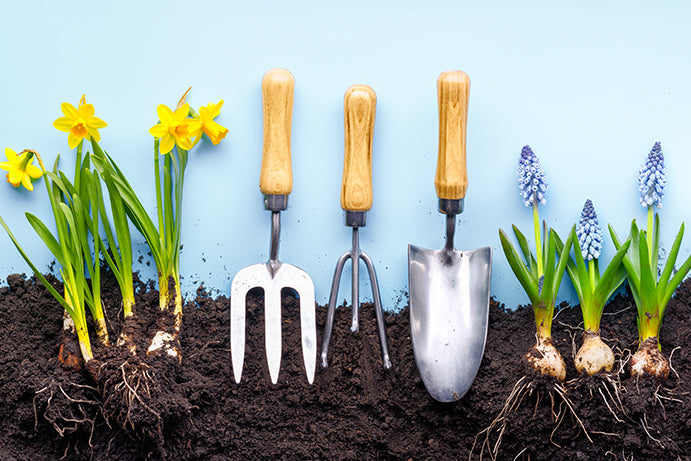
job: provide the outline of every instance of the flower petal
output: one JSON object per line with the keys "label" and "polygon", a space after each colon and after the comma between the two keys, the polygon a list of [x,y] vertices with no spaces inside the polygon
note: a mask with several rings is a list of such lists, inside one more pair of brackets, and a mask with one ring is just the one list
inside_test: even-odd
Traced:
{"label": "flower petal", "polygon": [[75,136],[71,131],[68,135],[68,145],[70,149],[74,149],[75,148],[82,142],[83,138]]}
{"label": "flower petal", "polygon": [[8,181],[16,187],[16,185],[20,184],[24,176],[24,175],[21,170],[17,169],[14,169],[9,172],[8,179]]}
{"label": "flower petal", "polygon": [[163,138],[167,133],[168,135],[168,127],[165,125],[161,124],[157,124],[155,125],[149,129],[149,133],[153,136],[157,138]]}
{"label": "flower petal", "polygon": [[27,175],[25,175],[22,179],[21,184],[29,191],[33,191],[33,186],[31,180],[31,178]]}
{"label": "flower petal", "polygon": [[66,102],[61,104],[61,108],[64,115],[69,118],[73,120],[78,118],[79,117],[79,113],[77,109],[71,104]]}
{"label": "flower petal", "polygon": [[97,117],[91,117],[91,118],[87,120],[87,124],[92,127],[98,129],[104,128],[108,126],[106,122],[101,119]]}
{"label": "flower petal", "polygon": [[189,113],[189,104],[185,103],[176,110],[174,114],[174,121],[178,122],[178,123],[183,121],[184,119],[188,117]]}
{"label": "flower petal", "polygon": [[189,137],[185,137],[183,138],[178,138],[177,140],[177,144],[181,149],[189,151],[193,147],[191,139]]}
{"label": "flower petal", "polygon": [[97,129],[87,125],[87,131],[89,135],[94,141],[99,142],[101,138],[99,133]]}
{"label": "flower petal", "polygon": [[159,153],[162,155],[169,153],[173,148],[175,144],[175,139],[171,134],[167,133],[166,135],[161,138],[159,146]]}
{"label": "flower petal", "polygon": [[95,110],[93,105],[91,104],[84,104],[79,106],[78,111],[81,116],[86,119],[88,119],[94,116],[95,114]]}
{"label": "flower petal", "polygon": [[11,164],[18,163],[19,160],[18,155],[14,150],[8,147],[6,148],[5,149],[5,154],[7,159]]}
{"label": "flower petal", "polygon": [[60,117],[53,122],[53,126],[60,131],[67,132],[69,132],[71,128],[72,124],[72,119],[71,119],[67,117]]}
{"label": "flower petal", "polygon": [[161,123],[168,125],[173,121],[173,114],[172,110],[164,105],[162,104],[157,107],[157,114]]}
{"label": "flower petal", "polygon": [[31,164],[27,166],[27,170],[26,171],[28,175],[35,179],[37,179],[43,176],[43,172],[37,167]]}

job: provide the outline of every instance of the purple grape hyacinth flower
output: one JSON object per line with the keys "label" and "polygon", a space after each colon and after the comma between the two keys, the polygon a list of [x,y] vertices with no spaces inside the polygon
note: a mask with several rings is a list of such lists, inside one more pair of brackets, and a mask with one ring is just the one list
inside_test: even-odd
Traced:
{"label": "purple grape hyacinth flower", "polygon": [[664,157],[661,151],[661,142],[656,142],[648,156],[645,163],[641,168],[638,175],[639,189],[641,193],[640,202],[642,206],[647,207],[655,205],[660,209],[662,206],[662,201],[666,184],[664,161]]}
{"label": "purple grape hyacinth flower", "polygon": [[579,223],[576,230],[576,234],[580,245],[582,255],[585,260],[589,260],[598,259],[601,253],[603,237],[603,231],[599,224],[595,210],[591,200],[587,199],[584,205]]}
{"label": "purple grape hyacinth flower", "polygon": [[522,199],[525,206],[532,206],[535,202],[545,206],[546,202],[545,193],[548,187],[544,170],[542,168],[539,160],[527,144],[522,150],[517,173]]}

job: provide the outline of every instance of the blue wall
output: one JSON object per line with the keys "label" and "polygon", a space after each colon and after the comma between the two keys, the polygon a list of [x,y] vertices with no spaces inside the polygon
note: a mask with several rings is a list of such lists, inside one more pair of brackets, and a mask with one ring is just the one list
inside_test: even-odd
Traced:
{"label": "blue wall", "polygon": [[[667,249],[682,221],[689,221],[691,154],[691,28],[687,27],[691,9],[686,2],[666,2],[666,7],[652,8],[645,2],[579,2],[580,6],[540,7],[538,2],[435,2],[379,1],[375,7],[363,1],[324,5],[320,2],[221,2],[143,1],[61,3],[44,1],[5,4],[0,29],[0,80],[4,109],[0,117],[0,148],[35,148],[51,163],[59,152],[68,171],[73,159],[64,134],[51,127],[64,100],[76,105],[83,92],[109,126],[102,131],[102,144],[118,161],[153,212],[152,139],[146,130],[156,122],[157,104],[174,105],[188,86],[193,87],[188,100],[194,106],[226,100],[219,122],[231,129],[221,146],[199,145],[191,155],[185,193],[182,265],[184,289],[191,294],[199,283],[228,295],[231,278],[241,267],[268,259],[269,213],[263,210],[258,184],[262,145],[261,76],[272,67],[287,67],[296,78],[292,144],[294,187],[284,219],[280,259],[303,268],[314,278],[318,303],[326,302],[336,260],[350,245],[350,229],[344,226],[339,200],[343,152],[343,93],[352,83],[370,84],[378,95],[373,157],[374,206],[360,235],[362,248],[374,258],[386,309],[395,309],[407,303],[407,243],[438,249],[443,245],[444,219],[437,211],[433,184],[437,146],[436,78],[442,70],[462,69],[472,77],[468,131],[469,184],[465,211],[459,219],[455,247],[466,250],[491,244],[495,252],[492,294],[511,307],[528,301],[501,252],[497,230],[516,224],[530,236],[532,214],[519,200],[515,171],[521,147],[529,143],[542,162],[551,184],[541,216],[563,234],[578,219],[584,200],[591,197],[603,223],[610,223],[623,235],[633,217],[643,221],[646,212],[638,203],[636,175],[653,143],[661,140],[668,168],[668,188],[662,215],[662,245]],[[25,209],[46,218],[49,212],[42,183],[33,194],[0,184],[0,212],[43,270],[52,260],[23,218]],[[0,235],[0,277],[29,270],[4,234]],[[136,247],[144,258],[137,267],[148,277],[154,275],[140,237]],[[559,298],[576,301],[567,280]],[[602,258],[607,262],[614,251],[608,238]],[[685,239],[680,257],[690,254],[691,238]],[[351,299],[346,281],[338,298]],[[361,293],[369,295],[369,284],[362,282]]]}

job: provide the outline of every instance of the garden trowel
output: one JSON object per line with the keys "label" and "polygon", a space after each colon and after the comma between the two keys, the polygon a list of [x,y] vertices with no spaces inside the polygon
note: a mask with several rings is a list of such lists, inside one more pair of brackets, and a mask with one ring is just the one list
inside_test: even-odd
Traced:
{"label": "garden trowel", "polygon": [[430,250],[408,245],[411,337],[417,366],[424,384],[432,397],[441,402],[457,401],[468,391],[477,373],[484,351],[488,322],[492,248],[486,247],[469,251],[454,250],[455,216],[462,211],[467,184],[466,157],[466,137],[467,111],[470,83],[469,77],[461,71],[443,72],[437,80],[439,115],[439,147],[435,186],[439,202],[439,212],[446,214],[446,244],[443,250]]}
{"label": "garden trowel", "polygon": [[262,81],[263,103],[264,139],[260,181],[260,189],[264,196],[264,207],[272,213],[270,256],[268,262],[245,267],[234,276],[231,288],[231,356],[235,381],[239,383],[241,379],[245,347],[245,327],[246,295],[251,288],[260,287],[264,289],[265,317],[265,342],[267,361],[272,383],[277,383],[280,368],[282,343],[281,312],[281,293],[284,288],[293,288],[299,296],[303,359],[309,384],[314,381],[317,345],[314,284],[307,273],[297,267],[278,261],[278,249],[280,237],[280,212],[286,209],[288,196],[292,190],[292,177],[290,145],[294,82],[292,74],[284,69],[272,69],[265,74]]}

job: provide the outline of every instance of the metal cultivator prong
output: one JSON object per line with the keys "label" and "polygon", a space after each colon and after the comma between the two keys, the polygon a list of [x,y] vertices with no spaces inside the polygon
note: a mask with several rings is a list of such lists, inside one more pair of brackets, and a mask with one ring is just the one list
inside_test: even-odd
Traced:
{"label": "metal cultivator prong", "polygon": [[[328,368],[328,351],[333,329],[336,305],[342,272],[346,262],[349,258],[352,263],[352,285],[351,289],[352,301],[352,314],[351,331],[355,333],[359,331],[359,259],[362,259],[366,266],[369,275],[372,291],[382,354],[383,365],[387,369],[392,368],[388,349],[380,294],[374,266],[370,257],[359,249],[359,226],[353,226],[353,247],[339,258],[335,271],[329,300],[324,337],[321,354],[321,364],[323,368]],[[364,212],[362,212],[362,224],[364,227]],[[346,212],[350,214],[354,212]]]}

